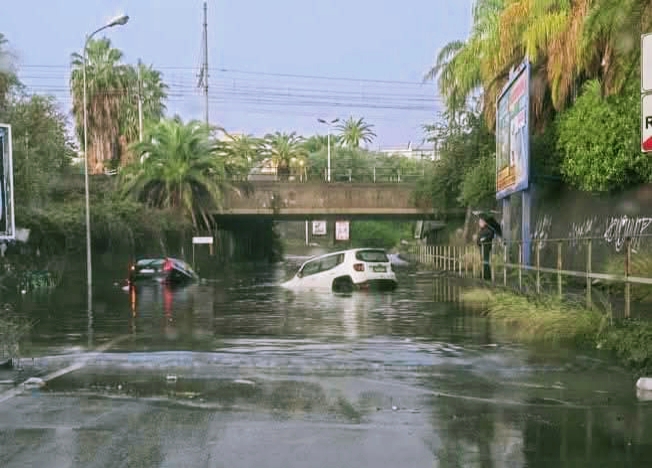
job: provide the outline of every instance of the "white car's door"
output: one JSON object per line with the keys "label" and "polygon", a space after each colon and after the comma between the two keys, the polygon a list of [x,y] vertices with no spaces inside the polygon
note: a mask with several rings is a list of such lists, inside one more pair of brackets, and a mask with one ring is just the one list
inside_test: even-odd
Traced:
{"label": "white car's door", "polygon": [[342,275],[339,266],[343,263],[344,255],[340,253],[341,254],[335,254],[323,257],[320,262],[320,272],[318,275],[318,283],[319,287],[330,288],[332,287],[333,281],[337,276]]}
{"label": "white car's door", "polygon": [[307,262],[301,269],[299,273],[300,277],[300,286],[303,288],[313,288],[317,284],[319,275],[320,261],[321,260],[317,259],[312,261]]}

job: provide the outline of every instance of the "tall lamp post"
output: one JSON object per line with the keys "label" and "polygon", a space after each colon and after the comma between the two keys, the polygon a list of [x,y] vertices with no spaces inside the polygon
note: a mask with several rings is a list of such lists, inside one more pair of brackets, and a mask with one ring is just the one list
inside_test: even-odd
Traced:
{"label": "tall lamp post", "polygon": [[85,164],[84,170],[85,182],[85,206],[86,238],[87,266],[88,310],[92,310],[92,273],[91,250],[90,218],[89,195],[88,166],[88,138],[87,93],[87,75],[86,71],[87,63],[87,48],[89,43],[93,36],[102,31],[111,27],[125,25],[129,19],[128,15],[123,15],[114,19],[105,25],[97,29],[87,36],[84,44],[83,55],[83,137],[84,158]]}
{"label": "tall lamp post", "polygon": [[331,182],[331,155],[330,136],[332,127],[335,123],[339,122],[339,118],[336,118],[330,121],[330,122],[320,118],[317,121],[328,126],[327,147],[327,182]]}

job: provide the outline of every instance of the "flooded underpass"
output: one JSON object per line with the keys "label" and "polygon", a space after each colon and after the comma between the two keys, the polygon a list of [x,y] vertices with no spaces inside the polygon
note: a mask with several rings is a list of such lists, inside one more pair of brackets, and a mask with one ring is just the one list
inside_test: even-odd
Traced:
{"label": "flooded underpass", "polygon": [[494,333],[486,319],[462,310],[453,300],[460,284],[407,269],[398,271],[400,286],[394,293],[357,293],[346,295],[318,292],[294,293],[277,286],[293,272],[301,258],[291,258],[281,266],[237,265],[201,284],[174,290],[151,286],[130,295],[110,280],[98,294],[92,316],[84,308],[84,289],[61,291],[48,298],[23,298],[21,311],[38,321],[23,350],[31,356],[23,359],[22,380],[31,375],[44,379],[47,384],[30,388],[5,384],[0,390],[0,466],[139,466],[282,467],[305,466],[424,466],[447,467],[651,466],[652,462],[652,403],[637,401],[633,376],[605,356],[566,350],[533,350],[518,345]]}

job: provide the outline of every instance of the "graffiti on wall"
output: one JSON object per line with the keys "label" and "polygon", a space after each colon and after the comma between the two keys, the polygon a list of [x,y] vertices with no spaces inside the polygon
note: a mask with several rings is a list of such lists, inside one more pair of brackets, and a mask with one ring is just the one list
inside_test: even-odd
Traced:
{"label": "graffiti on wall", "polygon": [[573,222],[570,229],[569,236],[571,240],[570,243],[571,247],[577,247],[581,244],[579,239],[590,237],[592,237],[594,233],[594,227],[598,225],[597,217],[591,217],[579,222]]}
{"label": "graffiti on wall", "polygon": [[532,240],[535,245],[538,245],[539,250],[543,249],[548,238],[552,224],[552,217],[548,215],[544,215],[544,216],[538,219],[534,230],[532,234]]}
{"label": "graffiti on wall", "polygon": [[632,238],[631,245],[633,251],[638,250],[641,242],[641,236],[645,234],[647,229],[652,223],[652,218],[644,217],[630,217],[626,216],[612,217],[607,220],[607,225],[603,236],[606,242],[613,245],[616,251],[620,252],[624,245],[627,238]]}
{"label": "graffiti on wall", "polygon": [[[605,218],[601,224],[599,217],[595,216],[586,218],[580,221],[572,222],[567,235],[570,240],[570,245],[575,248],[581,246],[580,240],[592,237],[602,237],[606,243],[612,246],[619,253],[623,248],[628,237],[632,239],[632,251],[636,252],[639,248],[642,241],[641,237],[651,233],[647,230],[652,224],[652,217],[632,217],[624,215]],[[549,238],[553,224],[551,215],[542,215],[537,221],[532,237],[533,242],[537,242],[541,250]]]}

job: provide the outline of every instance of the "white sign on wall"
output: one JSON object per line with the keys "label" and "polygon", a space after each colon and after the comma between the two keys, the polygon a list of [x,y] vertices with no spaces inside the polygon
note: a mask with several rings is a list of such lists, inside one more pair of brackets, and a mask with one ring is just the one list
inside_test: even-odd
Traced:
{"label": "white sign on wall", "polygon": [[642,152],[652,152],[652,94],[642,95],[641,110],[641,148]]}
{"label": "white sign on wall", "polygon": [[641,35],[641,89],[642,93],[647,93],[652,92],[652,33]]}
{"label": "white sign on wall", "polygon": [[213,244],[213,237],[211,236],[205,236],[203,237],[193,237],[192,240],[193,244]]}
{"label": "white sign on wall", "polygon": [[313,235],[326,235],[327,231],[327,222],[325,221],[312,221],[312,231]]}
{"label": "white sign on wall", "polygon": [[349,221],[337,221],[335,226],[336,232],[336,241],[349,241]]}

